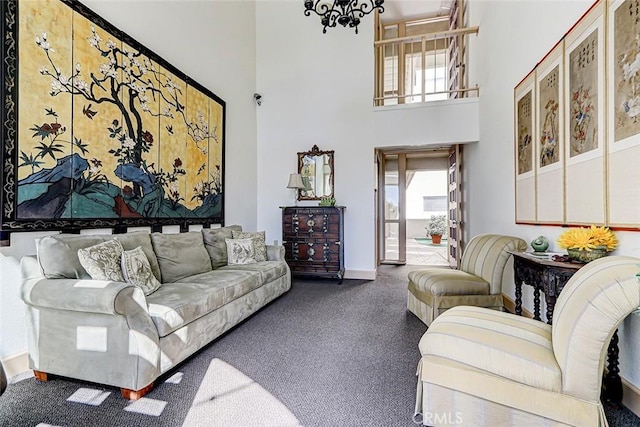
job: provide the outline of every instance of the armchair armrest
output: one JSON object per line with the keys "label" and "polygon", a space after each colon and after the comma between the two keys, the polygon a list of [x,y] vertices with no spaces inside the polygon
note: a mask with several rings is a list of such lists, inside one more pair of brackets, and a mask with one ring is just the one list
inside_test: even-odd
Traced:
{"label": "armchair armrest", "polygon": [[267,247],[267,260],[270,261],[285,261],[285,251],[284,246],[280,245],[266,245]]}
{"label": "armchair armrest", "polygon": [[130,306],[129,301],[134,300],[146,313],[147,309],[146,300],[141,289],[129,283],[97,280],[67,279],[48,279],[36,273],[33,263],[38,261],[30,257],[25,257],[21,262],[22,272],[21,297],[25,303],[32,306],[83,312],[110,314],[125,314],[126,308]]}

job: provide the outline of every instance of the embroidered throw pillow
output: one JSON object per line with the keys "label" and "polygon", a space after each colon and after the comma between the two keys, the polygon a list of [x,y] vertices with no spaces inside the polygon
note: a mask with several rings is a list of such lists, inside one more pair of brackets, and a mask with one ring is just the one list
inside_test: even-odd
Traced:
{"label": "embroidered throw pillow", "polygon": [[242,239],[230,239],[226,238],[225,241],[227,247],[228,261],[227,259],[229,265],[236,264],[251,264],[256,262],[254,255],[254,247],[252,238]]}
{"label": "embroidered throw pillow", "polygon": [[146,296],[156,291],[162,285],[156,278],[151,268],[150,263],[142,247],[139,246],[134,249],[129,251],[123,251],[121,261],[122,270],[125,281],[141,288]]}
{"label": "embroidered throw pillow", "polygon": [[232,237],[235,239],[242,239],[251,238],[253,242],[254,248],[254,257],[256,262],[265,261],[267,260],[267,252],[265,235],[265,231],[255,232],[245,232],[233,230],[232,233]]}
{"label": "embroidered throw pillow", "polygon": [[123,247],[119,241],[113,239],[82,249],[78,249],[78,257],[81,264],[93,280],[108,280],[120,282],[124,282],[124,278],[122,272],[120,260],[123,252]]}

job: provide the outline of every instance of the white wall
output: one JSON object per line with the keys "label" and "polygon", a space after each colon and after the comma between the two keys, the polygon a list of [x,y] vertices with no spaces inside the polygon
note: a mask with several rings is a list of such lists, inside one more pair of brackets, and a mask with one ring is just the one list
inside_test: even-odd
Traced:
{"label": "white wall", "polygon": [[[226,127],[225,220],[227,224],[239,223],[248,231],[256,228],[257,198],[256,179],[256,108],[253,98],[256,82],[255,3],[251,1],[213,1],[83,0],[84,4],[226,101],[227,105]],[[17,233],[12,236],[12,246],[0,249],[0,358],[11,356],[26,350],[24,308],[18,296],[19,278],[16,259],[23,255],[35,253],[34,238],[43,233]]]}
{"label": "white wall", "polygon": [[310,150],[314,144],[325,150],[335,150],[335,193],[337,204],[346,206],[345,219],[345,266],[349,277],[369,277],[375,270],[374,186],[375,182],[374,147],[409,145],[437,145],[455,142],[477,141],[478,135],[477,99],[455,103],[441,101],[420,107],[413,106],[373,111],[373,17],[365,16],[357,34],[341,27],[330,29],[324,35],[318,17],[304,17],[302,1],[258,1],[257,6],[257,87],[264,101],[258,113],[258,228],[266,230],[268,241],[281,240],[281,214],[279,206],[292,204],[292,194],[285,188],[289,174],[297,169],[297,152]]}
{"label": "white wall", "polygon": [[[469,235],[487,232],[497,232],[519,236],[529,242],[541,234],[547,236],[551,243],[550,250],[558,250],[555,241],[563,229],[559,227],[529,226],[516,225],[514,212],[513,119],[513,89],[517,84],[591,6],[593,0],[540,1],[536,0],[508,1],[470,0],[470,25],[478,25],[480,29],[477,39],[472,39],[470,69],[472,84],[478,83],[481,89],[480,106],[480,142],[465,147],[464,169],[467,194],[467,230]],[[621,374],[635,385],[640,385],[640,316],[631,315],[620,328]],[[628,232],[615,232],[621,244],[615,254],[640,257],[640,233]],[[531,287],[525,286],[525,304],[531,310],[533,305]],[[514,300],[513,281],[505,282],[503,291]]]}

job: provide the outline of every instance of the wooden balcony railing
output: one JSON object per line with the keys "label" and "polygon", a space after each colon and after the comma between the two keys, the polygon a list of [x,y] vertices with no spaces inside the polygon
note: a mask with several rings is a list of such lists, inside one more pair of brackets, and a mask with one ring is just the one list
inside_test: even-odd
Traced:
{"label": "wooden balcony railing", "polygon": [[478,33],[478,27],[469,27],[375,41],[374,46],[376,57],[374,106],[379,106],[430,101],[436,99],[444,99],[474,97],[479,95],[479,87],[467,88],[466,57],[469,36]]}

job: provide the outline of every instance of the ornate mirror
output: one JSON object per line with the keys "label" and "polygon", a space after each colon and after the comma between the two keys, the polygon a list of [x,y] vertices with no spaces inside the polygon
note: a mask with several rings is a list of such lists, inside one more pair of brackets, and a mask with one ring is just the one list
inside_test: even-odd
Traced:
{"label": "ornate mirror", "polygon": [[323,197],[333,197],[334,193],[334,151],[320,151],[315,144],[310,151],[304,152],[298,152],[298,171],[301,175],[304,188],[301,188],[298,193],[298,200],[319,200]]}

